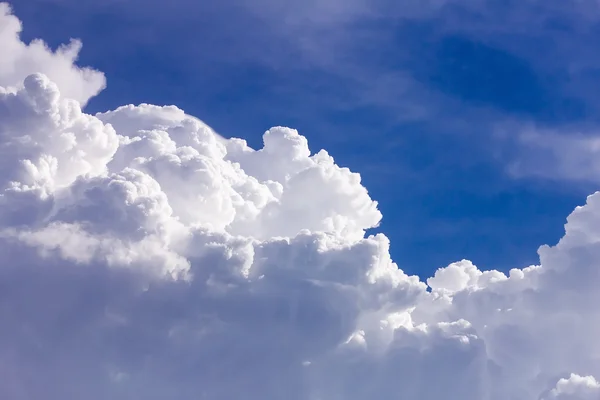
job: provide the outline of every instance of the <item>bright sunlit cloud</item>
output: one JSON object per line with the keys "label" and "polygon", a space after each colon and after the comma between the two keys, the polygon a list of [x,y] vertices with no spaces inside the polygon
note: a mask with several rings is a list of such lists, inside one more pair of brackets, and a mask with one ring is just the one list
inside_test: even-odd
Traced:
{"label": "bright sunlit cloud", "polygon": [[326,151],[312,152],[305,137],[292,128],[273,127],[264,134],[264,147],[254,151],[243,139],[223,139],[208,126],[174,106],[130,105],[95,115],[86,114],[80,107],[105,85],[102,73],[75,66],[78,43],[54,53],[40,42],[27,46],[19,40],[20,22],[2,4],[0,16],[0,42],[4,53],[0,66],[0,273],[1,295],[0,397],[4,399],[264,399],[349,400],[353,399],[584,400],[600,399],[600,309],[600,268],[600,192],[592,195],[568,217],[564,236],[556,246],[540,248],[540,265],[504,272],[480,270],[467,259],[449,265],[424,282],[407,275],[390,259],[389,241],[383,234],[364,236],[367,229],[378,226],[382,216],[357,174],[338,166]]}

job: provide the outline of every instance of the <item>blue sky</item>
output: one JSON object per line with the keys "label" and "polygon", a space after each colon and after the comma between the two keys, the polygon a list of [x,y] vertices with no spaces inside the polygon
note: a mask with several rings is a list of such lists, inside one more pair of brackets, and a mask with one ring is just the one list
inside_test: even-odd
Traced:
{"label": "blue sky", "polygon": [[263,131],[274,125],[292,126],[308,137],[313,152],[325,147],[340,164],[360,173],[373,198],[379,201],[384,218],[380,230],[391,238],[393,259],[406,271],[424,276],[453,261],[467,257],[482,268],[508,269],[537,262],[537,246],[556,242],[562,235],[565,218],[596,186],[594,137],[600,114],[600,93],[595,86],[600,73],[600,55],[595,44],[600,35],[600,11],[594,1],[567,2],[554,0],[378,1],[349,0],[299,1],[250,0],[196,1],[116,0],[99,2],[88,0],[13,0],[14,11],[24,23],[23,40],[41,37],[54,47],[74,36],[83,40],[80,64],[93,66],[107,74],[108,88],[88,104],[88,112],[103,111],[127,103],[175,104],[206,122],[223,135],[241,137],[259,148]]}

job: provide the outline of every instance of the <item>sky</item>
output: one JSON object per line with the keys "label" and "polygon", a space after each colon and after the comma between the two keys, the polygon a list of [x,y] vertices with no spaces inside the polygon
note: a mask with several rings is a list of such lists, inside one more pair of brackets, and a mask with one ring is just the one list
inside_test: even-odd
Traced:
{"label": "sky", "polygon": [[215,4],[129,0],[23,0],[0,4],[0,316],[0,398],[20,400],[242,399],[353,400],[380,399],[551,400],[600,400],[600,293],[600,205],[597,121],[598,109],[596,40],[600,10],[595,1],[330,1],[291,2],[228,0]]}
{"label": "sky", "polygon": [[89,112],[105,111],[126,103],[176,104],[190,114],[199,117],[225,137],[241,137],[259,149],[263,132],[275,124],[294,127],[308,138],[313,152],[326,148],[340,164],[360,173],[364,183],[384,214],[380,230],[392,239],[392,254],[405,270],[425,276],[451,261],[468,258],[487,268],[501,269],[535,263],[539,245],[556,242],[563,232],[566,215],[598,185],[593,160],[574,160],[560,143],[564,138],[594,137],[600,99],[595,88],[600,63],[594,44],[598,35],[598,7],[595,1],[497,1],[493,0],[443,1],[271,1],[226,0],[218,2],[116,0],[99,2],[87,0],[19,0],[11,3],[24,24],[23,41],[41,37],[53,48],[75,37],[84,42],[78,60],[105,73],[109,86],[86,106]]}

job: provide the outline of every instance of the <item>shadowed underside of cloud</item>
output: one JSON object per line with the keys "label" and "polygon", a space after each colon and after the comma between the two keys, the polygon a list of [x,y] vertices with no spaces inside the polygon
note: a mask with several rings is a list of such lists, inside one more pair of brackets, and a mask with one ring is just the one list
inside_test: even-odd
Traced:
{"label": "shadowed underside of cloud", "polygon": [[[17,51],[6,51],[0,76],[0,282],[1,288],[0,397],[8,399],[244,399],[404,399],[527,400],[534,399],[591,400],[600,398],[600,346],[597,339],[600,317],[598,221],[600,217],[600,194],[594,194],[568,218],[565,235],[556,246],[540,248],[540,265],[509,272],[482,271],[466,260],[444,267],[425,283],[402,272],[389,257],[389,242],[383,234],[365,237],[365,230],[377,226],[382,216],[356,173],[340,167],[324,150],[312,155],[306,139],[292,128],[275,127],[264,133],[264,147],[254,151],[241,139],[223,139],[203,123],[174,106],[128,105],[95,116],[84,113],[79,105],[99,88],[89,89],[89,75],[73,65],[74,53],[52,53],[42,46],[31,50],[16,40]],[[19,25],[4,5],[0,31],[14,42]],[[30,50],[46,61],[34,64],[26,76],[11,73]]]}

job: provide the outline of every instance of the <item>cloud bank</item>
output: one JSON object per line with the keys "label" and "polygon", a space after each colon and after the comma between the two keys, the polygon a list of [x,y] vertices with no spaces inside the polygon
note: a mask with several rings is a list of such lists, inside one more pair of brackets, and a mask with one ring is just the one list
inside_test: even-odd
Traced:
{"label": "cloud bank", "polygon": [[102,74],[74,66],[77,45],[53,53],[40,42],[27,46],[18,40],[19,23],[4,4],[0,16],[0,35],[5,56],[0,67],[0,319],[0,397],[7,399],[279,399],[334,400],[339,399],[588,400],[600,398],[600,308],[600,268],[600,192],[592,195],[568,217],[564,236],[555,246],[540,247],[540,265],[504,272],[480,270],[466,259],[443,268],[425,282],[405,274],[389,257],[389,240],[382,234],[365,236],[383,218],[356,173],[339,166],[325,150],[312,154],[305,138],[292,128],[276,127],[265,132],[263,149],[253,150],[242,139],[224,139],[199,120],[173,106],[129,105],[97,115],[86,114],[80,106],[103,87]]}

